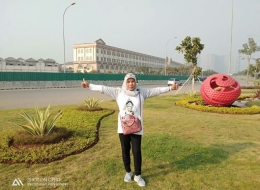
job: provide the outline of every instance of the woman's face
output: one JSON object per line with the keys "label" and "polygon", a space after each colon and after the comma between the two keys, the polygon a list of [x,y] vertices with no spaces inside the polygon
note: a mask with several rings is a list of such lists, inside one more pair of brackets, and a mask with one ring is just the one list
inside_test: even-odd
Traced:
{"label": "woman's face", "polygon": [[127,78],[126,84],[127,90],[132,91],[134,90],[136,86],[136,82],[135,79],[131,78],[129,78],[128,80]]}

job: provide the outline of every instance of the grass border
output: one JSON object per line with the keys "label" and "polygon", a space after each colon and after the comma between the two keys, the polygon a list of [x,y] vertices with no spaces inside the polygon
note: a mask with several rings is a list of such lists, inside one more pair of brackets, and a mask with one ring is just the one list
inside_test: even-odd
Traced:
{"label": "grass border", "polygon": [[[10,140],[12,140],[12,136],[14,132],[8,133],[3,134],[2,139],[0,142],[0,163],[9,164],[22,163],[26,163],[31,165],[34,164],[39,164],[43,163],[46,164],[54,161],[61,160],[71,155],[78,154],[94,146],[98,143],[99,139],[99,130],[102,119],[114,113],[114,110],[107,109],[103,109],[102,112],[103,112],[98,119],[99,120],[94,120],[87,123],[90,124],[91,132],[89,139],[87,137],[78,135],[72,135],[72,137],[66,141],[62,141],[56,144],[42,145],[42,146],[26,148],[26,147],[18,149],[14,147],[10,146]],[[89,127],[84,126],[84,121],[82,126],[78,129],[77,128],[69,127],[69,130],[73,130],[75,134],[80,128],[82,134],[82,129],[86,131],[89,130]],[[86,117],[85,116],[86,111],[73,110],[78,114],[82,114],[82,117]],[[72,117],[76,117],[70,112],[67,113]],[[95,111],[95,113],[99,113],[102,111]],[[90,115],[95,114],[92,111]],[[70,120],[70,117],[65,119]],[[88,120],[88,118],[85,119]]]}

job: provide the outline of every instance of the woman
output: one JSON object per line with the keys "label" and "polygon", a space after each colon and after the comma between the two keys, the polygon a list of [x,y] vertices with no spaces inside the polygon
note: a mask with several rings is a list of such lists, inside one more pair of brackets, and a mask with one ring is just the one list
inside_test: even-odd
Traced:
{"label": "woman", "polygon": [[[130,167],[131,160],[130,157],[130,150],[132,145],[132,151],[134,159],[134,164],[135,174],[134,179],[138,184],[140,186],[145,186],[146,184],[144,180],[141,176],[142,155],[141,154],[141,141],[144,130],[142,113],[144,100],[147,98],[155,96],[174,90],[178,90],[178,85],[174,84],[170,87],[161,87],[144,89],[137,86],[137,80],[135,74],[129,73],[125,75],[123,84],[121,88],[117,88],[100,85],[88,84],[83,78],[83,82],[81,84],[83,88],[88,88],[91,90],[99,91],[105,94],[110,96],[115,99],[117,103],[119,108],[118,121],[118,127],[117,132],[118,132],[121,145],[123,162],[126,172],[124,179],[125,182],[131,182],[133,174]],[[121,123],[121,118],[124,118],[129,111],[131,111],[131,114],[138,118],[141,122],[142,130],[134,134],[124,135]],[[129,103],[131,104],[131,108],[129,108]]]}

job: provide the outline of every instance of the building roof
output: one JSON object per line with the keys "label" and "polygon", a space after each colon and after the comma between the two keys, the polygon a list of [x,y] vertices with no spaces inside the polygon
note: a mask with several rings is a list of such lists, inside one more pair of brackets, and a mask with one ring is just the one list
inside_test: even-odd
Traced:
{"label": "building roof", "polygon": [[35,59],[31,58],[30,58],[25,61],[27,62],[37,62]]}
{"label": "building roof", "polygon": [[24,59],[20,57],[21,58],[19,58],[16,60],[23,61],[24,61]]}
{"label": "building roof", "polygon": [[41,58],[36,61],[46,62],[45,61],[45,60]]}
{"label": "building roof", "polygon": [[18,60],[12,57],[9,57],[4,60],[8,61],[18,61]]}
{"label": "building roof", "polygon": [[97,40],[94,42],[97,44],[107,45],[106,44],[101,38]]}
{"label": "building roof", "polygon": [[49,58],[45,60],[45,62],[52,63],[56,63],[56,61],[52,59],[49,59]]}

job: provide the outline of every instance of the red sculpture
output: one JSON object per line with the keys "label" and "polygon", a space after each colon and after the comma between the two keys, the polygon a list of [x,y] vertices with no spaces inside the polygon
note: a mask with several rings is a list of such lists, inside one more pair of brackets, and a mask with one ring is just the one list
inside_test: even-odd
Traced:
{"label": "red sculpture", "polygon": [[229,106],[233,104],[241,94],[241,88],[238,82],[230,76],[225,74],[215,74],[208,77],[203,82],[201,86],[200,91],[202,97],[205,102],[213,106]]}

